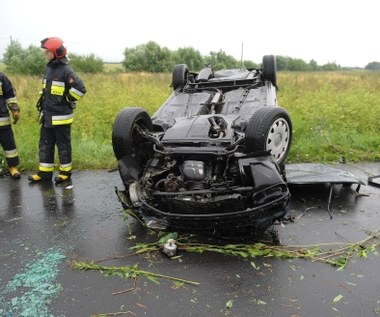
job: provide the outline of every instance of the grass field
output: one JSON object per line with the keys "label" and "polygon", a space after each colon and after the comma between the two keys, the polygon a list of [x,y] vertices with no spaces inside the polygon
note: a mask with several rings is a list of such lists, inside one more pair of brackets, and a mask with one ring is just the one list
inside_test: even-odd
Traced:
{"label": "grass field", "polygon": [[350,161],[370,161],[380,159],[380,136],[379,131],[380,111],[380,73],[356,72],[338,72],[334,73],[279,73],[280,91],[278,97],[281,105],[288,109],[293,120],[294,138],[289,160],[298,162],[313,161],[336,161],[343,156]]}
{"label": "grass field", "polygon": [[[279,104],[290,112],[293,123],[293,141],[288,160],[292,162],[337,162],[344,156],[347,161],[372,161],[380,159],[380,137],[379,133],[380,111],[380,73],[352,72],[285,73],[279,72],[278,77],[279,89],[278,96]],[[142,106],[152,115],[173,91],[170,87],[171,74],[149,74],[143,73],[129,74],[112,71],[100,74],[80,74],[86,85],[88,91],[85,97],[78,102],[72,132],[74,169],[116,168],[117,164],[112,151],[111,136],[114,119],[120,110],[129,106]],[[38,115],[35,105],[40,89],[41,77],[12,75],[11,79],[17,90],[19,103],[22,110],[20,121],[14,126],[14,130],[21,160],[21,167],[27,170],[36,169],[38,162],[38,148],[39,126],[37,121]]]}

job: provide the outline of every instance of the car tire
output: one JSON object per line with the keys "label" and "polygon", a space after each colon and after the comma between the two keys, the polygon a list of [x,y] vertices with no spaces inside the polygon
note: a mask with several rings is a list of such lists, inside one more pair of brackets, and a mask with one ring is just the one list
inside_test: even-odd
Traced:
{"label": "car tire", "polygon": [[185,64],[178,64],[174,66],[174,67],[172,75],[172,85],[174,90],[176,90],[179,88],[183,88],[187,83],[189,74],[189,70],[187,65]]}
{"label": "car tire", "polygon": [[146,157],[147,149],[142,145],[146,143],[137,132],[138,128],[146,129],[152,131],[153,127],[151,119],[146,111],[140,107],[128,107],[119,112],[114,122],[112,133],[112,140],[113,150],[116,157],[119,160],[125,156],[134,154],[137,156],[141,155]]}
{"label": "car tire", "polygon": [[273,86],[277,88],[277,77],[276,73],[277,73],[276,59],[274,55],[265,55],[264,57],[263,55],[262,66],[262,73],[263,79],[271,82]]}
{"label": "car tire", "polygon": [[248,124],[246,131],[246,144],[248,152],[255,152],[259,153],[265,151],[269,151],[279,166],[282,166],[284,163],[290,148],[292,137],[292,123],[289,115],[285,108],[268,106],[260,109],[254,113]]}

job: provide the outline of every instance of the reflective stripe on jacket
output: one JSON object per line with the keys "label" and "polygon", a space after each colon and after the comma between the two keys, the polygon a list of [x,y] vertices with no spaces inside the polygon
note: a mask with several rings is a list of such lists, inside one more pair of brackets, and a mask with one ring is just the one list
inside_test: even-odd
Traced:
{"label": "reflective stripe on jacket", "polygon": [[0,127],[5,126],[7,126],[11,124],[10,118],[9,116],[7,117],[0,117]]}
{"label": "reflective stripe on jacket", "polygon": [[71,124],[73,121],[73,114],[69,114],[69,115],[56,116],[52,116],[52,125],[58,125]]}

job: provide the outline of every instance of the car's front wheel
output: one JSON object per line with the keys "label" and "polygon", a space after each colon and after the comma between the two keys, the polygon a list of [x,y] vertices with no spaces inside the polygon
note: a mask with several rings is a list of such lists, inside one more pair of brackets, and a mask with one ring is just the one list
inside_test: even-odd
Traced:
{"label": "car's front wheel", "polygon": [[153,127],[151,119],[146,111],[140,107],[129,107],[120,111],[115,120],[112,132],[112,140],[113,150],[116,157],[119,160],[127,155],[135,156],[141,159],[147,155],[146,139],[141,136],[141,130],[147,130],[152,131]]}
{"label": "car's front wheel", "polygon": [[279,165],[285,164],[284,163],[290,148],[292,136],[292,123],[289,115],[285,108],[268,106],[260,109],[254,113],[248,124],[246,131],[246,144],[248,152],[256,152],[269,151]]}
{"label": "car's front wheel", "polygon": [[178,89],[179,88],[183,88],[187,83],[189,74],[189,70],[186,64],[178,64],[174,66],[174,67],[172,75],[172,85],[174,90]]}

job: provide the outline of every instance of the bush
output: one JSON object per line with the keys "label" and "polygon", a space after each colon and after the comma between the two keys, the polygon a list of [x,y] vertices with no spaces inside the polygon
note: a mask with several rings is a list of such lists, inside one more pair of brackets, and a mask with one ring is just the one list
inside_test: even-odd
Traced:
{"label": "bush", "polygon": [[153,41],[151,41],[146,44],[140,45],[134,48],[128,49],[127,47],[124,51],[124,58],[123,65],[127,71],[142,71],[152,73],[168,72],[172,71],[173,64],[172,59],[173,54],[169,49],[165,47],[161,48],[158,44]]}
{"label": "bush", "polygon": [[78,72],[91,73],[103,72],[104,68],[104,64],[103,60],[97,57],[93,54],[91,54],[86,56],[82,56],[75,54],[69,54],[70,65]]}
{"label": "bush", "polygon": [[3,62],[6,66],[6,71],[11,73],[15,73],[27,75],[38,75],[43,74],[46,62],[46,59],[40,48],[31,45],[27,49],[23,49],[18,41],[11,40],[11,42],[5,51],[4,55]]}
{"label": "bush", "polygon": [[369,70],[380,71],[380,62],[372,62],[368,64],[365,68],[367,70]]}

